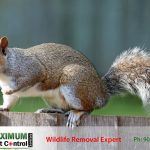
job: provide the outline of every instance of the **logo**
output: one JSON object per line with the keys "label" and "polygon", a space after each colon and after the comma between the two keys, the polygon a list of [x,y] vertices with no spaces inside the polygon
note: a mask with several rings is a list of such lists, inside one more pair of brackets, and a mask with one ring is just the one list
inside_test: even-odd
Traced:
{"label": "logo", "polygon": [[11,149],[12,147],[12,149],[17,148],[26,148],[33,147],[33,133],[0,133],[0,149],[7,148]]}

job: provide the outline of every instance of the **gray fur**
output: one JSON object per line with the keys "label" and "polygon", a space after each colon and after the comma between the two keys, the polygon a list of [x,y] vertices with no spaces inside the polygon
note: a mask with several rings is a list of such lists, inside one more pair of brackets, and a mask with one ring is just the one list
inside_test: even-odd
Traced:
{"label": "gray fur", "polygon": [[105,100],[106,100],[107,94],[100,78],[95,69],[89,60],[83,55],[79,52],[74,50],[70,47],[65,45],[52,43],[46,43],[39,45],[26,49],[16,48],[8,48],[4,51],[6,51],[6,56],[1,55],[2,59],[5,56],[4,69],[1,73],[2,73],[12,78],[13,87],[9,85],[13,90],[6,91],[5,94],[11,94],[23,89],[26,89],[33,86],[39,82],[37,89],[44,90],[55,89],[64,85],[74,87],[73,94],[74,95],[71,99],[69,91],[66,96],[63,92],[62,94],[68,103],[70,107],[75,109],[82,110],[91,111],[97,106],[101,107]]}
{"label": "gray fur", "polygon": [[103,78],[104,83],[108,86],[107,87],[109,95],[110,95],[121,92],[122,91],[127,91],[131,93],[139,96],[142,100],[144,105],[146,105],[150,103],[150,53],[140,49],[136,47],[123,53],[116,59],[107,73]]}

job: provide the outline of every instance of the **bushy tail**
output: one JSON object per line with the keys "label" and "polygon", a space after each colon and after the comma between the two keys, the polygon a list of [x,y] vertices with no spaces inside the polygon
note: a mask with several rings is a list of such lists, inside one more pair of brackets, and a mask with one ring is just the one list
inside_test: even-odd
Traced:
{"label": "bushy tail", "polygon": [[111,95],[119,92],[125,90],[133,94],[135,94],[139,96],[142,100],[144,105],[150,104],[150,53],[140,49],[140,48],[135,47],[135,48],[128,50],[123,53],[118,57],[116,59],[107,73],[103,78],[104,81],[107,86],[109,94]]}

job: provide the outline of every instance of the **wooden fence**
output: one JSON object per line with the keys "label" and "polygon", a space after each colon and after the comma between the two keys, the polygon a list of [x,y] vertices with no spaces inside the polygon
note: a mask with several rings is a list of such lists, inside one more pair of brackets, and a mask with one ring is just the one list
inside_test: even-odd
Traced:
{"label": "wooden fence", "polygon": [[[143,149],[146,150],[150,149],[150,126],[150,118],[146,117],[128,117],[120,116],[122,117],[112,116],[90,116],[92,115],[83,116],[81,120],[81,124],[80,126],[84,128],[76,128],[75,131],[69,130],[68,128],[64,127],[62,127],[66,125],[67,117],[61,114],[45,114],[25,113],[4,112],[0,112],[0,126],[45,126],[49,128],[45,132],[49,135],[52,135],[52,132],[55,136],[59,136],[61,135],[69,137],[75,136],[78,137],[84,137],[84,136],[88,137],[95,136],[115,137],[119,137],[123,140],[120,142],[115,142],[110,144],[105,142],[105,143],[101,142],[97,143],[90,142],[92,143],[79,143],[74,142],[64,143],[58,143],[54,144],[52,143],[44,144],[48,147],[43,147],[46,149],[58,150],[61,149],[61,150],[66,149],[76,150],[76,149],[80,150],[80,149],[84,150],[93,149],[98,150],[96,149],[105,150],[130,150],[134,149],[139,150]],[[39,139],[43,136],[39,135],[43,133],[43,127],[42,129],[38,128],[38,136],[39,136],[37,141],[41,141],[44,139]],[[147,141],[141,140],[140,142],[133,139],[136,137],[140,139],[141,139],[146,136]],[[44,148],[39,145],[37,147],[32,149],[39,150],[43,149]],[[0,132],[3,131],[7,132],[6,131],[6,127],[2,127],[1,129],[0,127]],[[58,127],[59,126],[61,128],[56,128],[56,126]],[[33,128],[35,127],[30,127]],[[45,131],[45,127],[44,128]]]}
{"label": "wooden fence", "polygon": [[[61,114],[46,114],[26,113],[7,112],[1,112],[0,115],[0,126],[65,126],[65,125],[67,121],[67,117]],[[137,117],[113,116],[95,116],[87,115],[82,117],[80,126],[121,126],[150,126],[150,118],[146,117]]]}

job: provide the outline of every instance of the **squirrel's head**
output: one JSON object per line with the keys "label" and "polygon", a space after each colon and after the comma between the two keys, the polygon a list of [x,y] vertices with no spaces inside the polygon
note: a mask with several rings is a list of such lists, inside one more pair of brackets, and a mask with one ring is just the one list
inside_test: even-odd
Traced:
{"label": "squirrel's head", "polygon": [[0,37],[0,73],[3,69],[5,64],[5,58],[8,45],[8,41],[7,37]]}

